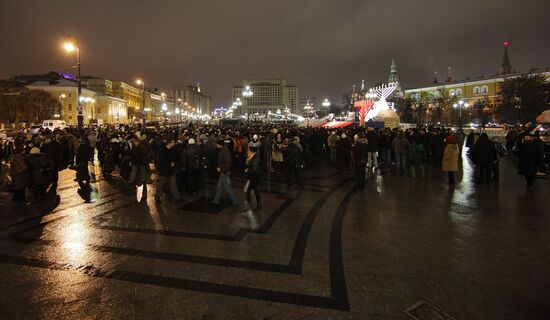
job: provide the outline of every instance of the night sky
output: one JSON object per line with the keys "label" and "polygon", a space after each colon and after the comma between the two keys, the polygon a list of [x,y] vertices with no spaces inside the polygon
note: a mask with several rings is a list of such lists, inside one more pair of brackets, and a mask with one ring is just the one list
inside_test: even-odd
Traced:
{"label": "night sky", "polygon": [[427,84],[433,81],[434,70],[444,79],[448,65],[452,66],[454,76],[461,78],[492,74],[497,71],[502,59],[502,41],[510,40],[510,56],[513,69],[525,71],[532,67],[550,67],[550,0],[485,0],[481,1],[421,0],[416,1],[318,0],[192,1],[188,0],[130,1],[114,0],[106,1],[18,1],[0,0],[0,21],[2,40],[0,48],[0,78],[14,74],[43,73],[51,70],[70,71],[71,56],[62,51],[61,42],[67,32],[77,34],[81,42],[83,74],[130,82],[142,75],[148,85],[167,92],[172,85],[194,84],[200,82],[207,94],[212,96],[216,105],[230,103],[232,86],[247,78],[284,78],[300,87],[300,96],[334,97],[339,99],[342,93],[349,92],[352,84],[365,79],[368,84],[387,81],[391,59],[395,56],[402,85],[406,87]]}

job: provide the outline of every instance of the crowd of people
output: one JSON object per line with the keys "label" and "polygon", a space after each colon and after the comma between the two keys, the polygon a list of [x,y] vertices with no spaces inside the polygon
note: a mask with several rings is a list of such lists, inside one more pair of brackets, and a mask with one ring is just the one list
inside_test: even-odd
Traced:
{"label": "crowd of people", "polygon": [[0,159],[2,163],[1,188],[13,192],[13,202],[41,201],[49,194],[57,194],[58,172],[65,169],[73,170],[80,189],[87,189],[97,178],[90,175],[89,165],[99,165],[104,180],[119,178],[130,184],[147,187],[152,181],[152,168],[157,172],[155,200],[160,201],[166,186],[174,200],[182,200],[187,193],[192,196],[205,191],[209,179],[217,179],[216,190],[212,201],[214,205],[219,204],[225,190],[234,206],[240,203],[231,186],[231,173],[243,173],[246,178],[244,207],[251,210],[252,192],[255,196],[256,210],[262,207],[260,186],[264,177],[270,173],[286,177],[286,188],[298,188],[302,187],[301,172],[304,168],[316,168],[322,161],[347,171],[352,169],[359,189],[363,189],[370,175],[393,171],[396,175],[423,179],[426,175],[426,164],[440,166],[441,170],[447,173],[450,186],[455,183],[455,172],[459,171],[464,145],[476,171],[476,181],[481,184],[499,180],[499,159],[511,151],[519,156],[518,173],[526,177],[528,189],[533,185],[536,172],[544,169],[544,145],[538,136],[527,131],[507,133],[505,146],[485,133],[471,131],[467,136],[464,131],[433,127],[416,129],[362,128],[357,127],[337,129],[306,128],[289,125],[252,124],[245,126],[222,126],[202,124],[187,124],[144,130],[137,126],[91,128],[81,131],[73,129],[46,131],[36,135],[21,133],[12,140],[0,140]]}

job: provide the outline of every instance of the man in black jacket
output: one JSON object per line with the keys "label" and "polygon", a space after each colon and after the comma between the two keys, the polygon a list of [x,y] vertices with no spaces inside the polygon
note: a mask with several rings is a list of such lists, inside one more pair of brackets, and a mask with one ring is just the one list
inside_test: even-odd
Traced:
{"label": "man in black jacket", "polygon": [[227,193],[228,193],[231,199],[233,205],[238,205],[238,201],[236,197],[232,188],[230,178],[232,163],[232,158],[229,150],[222,139],[217,143],[216,147],[218,151],[217,158],[217,170],[219,177],[216,189],[216,194],[214,198],[213,204],[218,205],[224,188]]}
{"label": "man in black jacket", "polygon": [[295,137],[284,151],[284,161],[286,165],[287,173],[287,188],[291,188],[293,176],[298,186],[301,187],[300,171],[304,164],[303,159],[303,154],[301,149],[297,146],[298,139],[299,138]]}
{"label": "man in black jacket", "polygon": [[368,145],[364,133],[361,132],[354,137],[355,142],[353,146],[353,153],[357,185],[359,189],[363,189],[365,185],[366,179],[366,175],[367,151]]}
{"label": "man in black jacket", "polygon": [[156,164],[159,177],[157,181],[157,185],[155,197],[155,201],[160,202],[160,197],[163,192],[164,186],[168,183],[170,191],[174,199],[181,200],[181,196],[178,189],[175,176],[175,168],[177,156],[173,149],[175,142],[173,139],[169,139],[164,146],[161,147],[159,151]]}
{"label": "man in black jacket", "polygon": [[47,134],[44,141],[40,147],[40,150],[51,163],[50,169],[50,173],[51,187],[49,191],[54,194],[56,193],[59,178],[58,174],[59,168],[61,164],[62,158],[62,152],[60,143],[56,140],[52,139],[52,134]]}

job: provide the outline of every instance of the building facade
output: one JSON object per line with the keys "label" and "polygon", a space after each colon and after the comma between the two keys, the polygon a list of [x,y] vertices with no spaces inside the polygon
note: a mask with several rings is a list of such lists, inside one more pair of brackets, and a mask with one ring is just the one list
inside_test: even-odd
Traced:
{"label": "building facade", "polygon": [[[77,82],[69,79],[60,79],[54,82],[50,81],[35,81],[31,82],[26,86],[30,89],[39,89],[47,92],[58,99],[61,105],[61,109],[58,114],[60,119],[65,121],[69,125],[77,125],[78,123],[77,117],[78,113],[78,103],[77,99],[78,95],[78,87]],[[91,124],[93,117],[94,109],[97,102],[95,92],[82,87],[82,90],[80,98],[84,120],[84,124]]]}
{"label": "building facade", "polygon": [[198,83],[197,85],[177,86],[172,88],[172,95],[177,107],[183,112],[200,113],[204,114],[208,114],[212,112],[211,103],[211,97],[205,94],[202,87]]}
{"label": "building facade", "polygon": [[[232,97],[233,101],[241,100],[240,114],[267,114],[269,111],[274,113],[278,110],[282,111],[287,108],[293,113],[298,113],[300,106],[299,91],[297,86],[287,84],[286,80],[282,79],[267,79],[263,80],[244,80],[242,86],[233,86]],[[246,92],[251,92],[251,95],[247,96]]]}

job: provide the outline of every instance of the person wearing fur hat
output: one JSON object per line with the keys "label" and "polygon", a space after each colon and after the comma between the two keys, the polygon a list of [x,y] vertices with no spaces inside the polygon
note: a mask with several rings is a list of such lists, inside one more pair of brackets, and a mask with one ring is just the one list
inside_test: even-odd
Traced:
{"label": "person wearing fur hat", "polygon": [[456,135],[452,134],[447,137],[445,141],[446,145],[443,152],[442,166],[442,170],[447,172],[448,176],[448,185],[455,185],[454,172],[458,171],[459,152],[459,148],[457,144],[457,139]]}
{"label": "person wearing fur hat", "polygon": [[46,190],[51,180],[51,168],[52,164],[51,160],[47,159],[46,155],[42,153],[39,148],[33,147],[30,151],[27,160],[31,173],[33,185],[32,190],[32,194],[35,201],[39,201],[43,200],[46,194]]}

